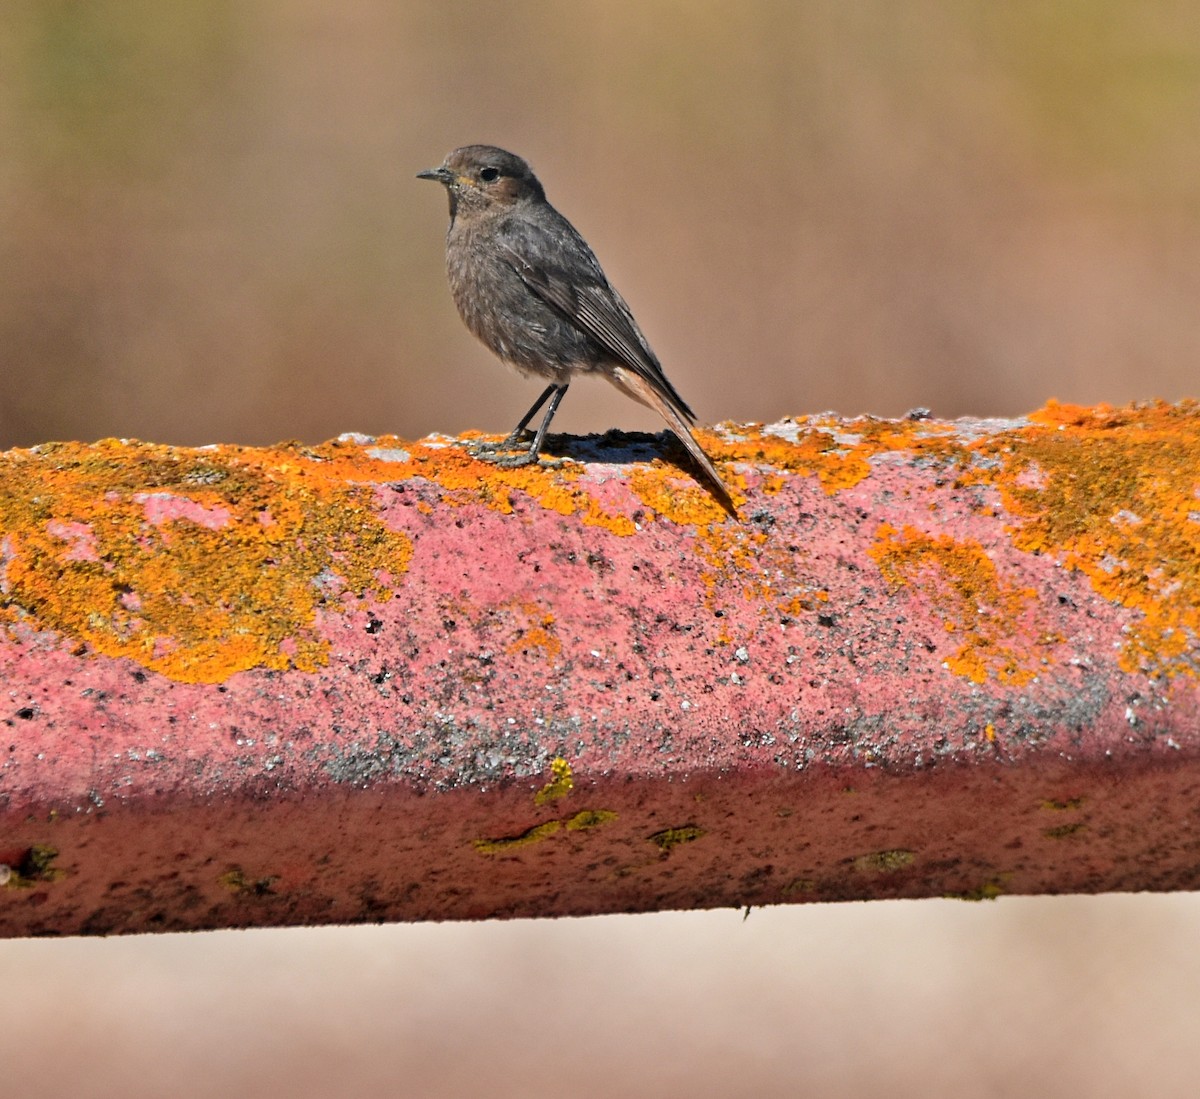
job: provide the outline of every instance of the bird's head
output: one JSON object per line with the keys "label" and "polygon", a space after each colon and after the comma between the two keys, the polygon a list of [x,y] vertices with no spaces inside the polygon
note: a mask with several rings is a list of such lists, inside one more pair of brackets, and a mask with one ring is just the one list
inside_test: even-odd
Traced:
{"label": "bird's head", "polygon": [[448,155],[440,167],[420,172],[416,178],[436,180],[447,188],[452,220],[460,213],[480,213],[505,209],[526,202],[544,201],[545,195],[541,185],[527,163],[518,156],[496,147],[484,145],[471,145],[456,149]]}

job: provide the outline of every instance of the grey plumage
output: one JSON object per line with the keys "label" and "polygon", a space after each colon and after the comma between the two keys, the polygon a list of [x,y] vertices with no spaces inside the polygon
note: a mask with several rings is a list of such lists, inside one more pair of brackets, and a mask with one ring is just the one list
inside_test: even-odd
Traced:
{"label": "grey plumage", "polygon": [[515,448],[532,417],[549,397],[551,402],[530,446],[518,455],[493,459],[509,466],[534,461],[554,413],[569,383],[580,374],[600,374],[628,395],[659,412],[703,470],[722,506],[737,515],[729,492],[689,428],[695,415],[667,378],[623,298],[608,281],[591,249],[570,223],[546,200],[543,188],[523,159],[492,146],[474,145],[454,150],[441,167],[419,173],[419,178],[434,179],[448,188],[451,221],[447,236],[447,270],[452,296],[467,327],[492,351],[523,374],[548,381],[548,387],[499,450]]}

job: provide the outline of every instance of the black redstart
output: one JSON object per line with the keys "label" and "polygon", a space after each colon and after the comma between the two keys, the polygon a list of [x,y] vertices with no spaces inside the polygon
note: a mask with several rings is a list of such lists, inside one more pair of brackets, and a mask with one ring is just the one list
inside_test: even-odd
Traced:
{"label": "black redstart", "polygon": [[[470,331],[520,374],[544,379],[550,383],[505,441],[479,449],[495,463],[511,467],[536,462],[548,427],[572,379],[581,374],[598,374],[639,402],[658,411],[706,475],[718,500],[736,518],[736,510],[727,488],[688,427],[696,417],[666,377],[624,300],[608,281],[591,249],[570,223],[547,200],[542,186],[524,160],[499,148],[475,144],[454,150],[440,167],[420,172],[417,178],[437,180],[448,189],[450,214],[446,256],[449,283],[456,306]],[[550,403],[528,447],[523,442],[527,426],[547,399]]]}

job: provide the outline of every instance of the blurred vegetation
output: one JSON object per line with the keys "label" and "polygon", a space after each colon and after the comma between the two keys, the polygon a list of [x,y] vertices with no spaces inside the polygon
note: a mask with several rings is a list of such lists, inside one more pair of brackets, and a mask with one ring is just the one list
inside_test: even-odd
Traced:
{"label": "blurred vegetation", "polygon": [[[1086,402],[1194,394],[1200,335],[1200,7],[1180,2],[770,2],[399,3],[260,0],[162,5],[143,0],[13,0],[0,17],[0,447],[65,437],[136,436],[171,442],[317,440],[345,431],[507,430],[532,395],[462,331],[445,288],[441,257],[445,199],[413,176],[462,142],[494,141],[529,158],[557,204],[591,241],[681,390],[705,419],[764,419],[827,408],[895,414],[921,404],[942,415],[1019,413],[1052,396]],[[578,385],[565,405],[559,429],[658,428],[655,418],[602,386]]]}

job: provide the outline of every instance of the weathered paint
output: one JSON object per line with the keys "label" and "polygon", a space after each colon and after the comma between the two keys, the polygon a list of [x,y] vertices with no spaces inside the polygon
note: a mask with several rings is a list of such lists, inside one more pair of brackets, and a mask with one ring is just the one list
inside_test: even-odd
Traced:
{"label": "weathered paint", "polygon": [[1188,403],[1115,409],[1052,405],[1020,421],[840,420],[825,416],[701,433],[740,505],[735,523],[657,440],[624,435],[551,442],[576,460],[506,471],[476,461],[457,440],[347,437],[321,446],[171,448],[127,441],[50,445],[0,456],[0,934],[53,934],[365,920],[555,914],[890,896],[1193,887],[1200,885],[1200,768],[1200,406]]}

